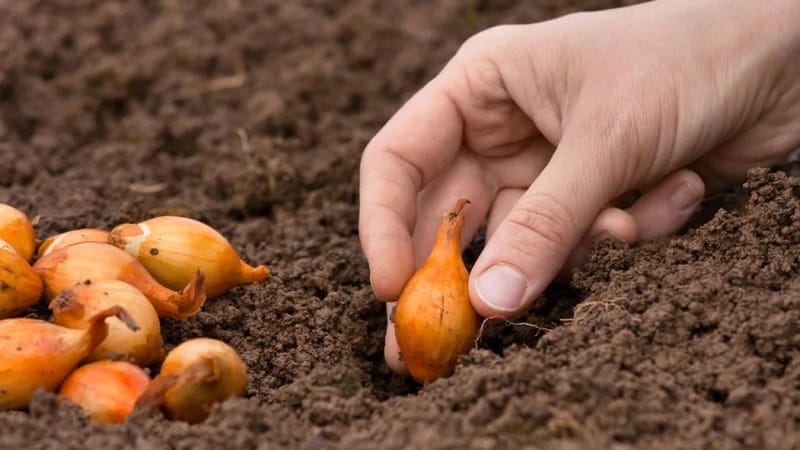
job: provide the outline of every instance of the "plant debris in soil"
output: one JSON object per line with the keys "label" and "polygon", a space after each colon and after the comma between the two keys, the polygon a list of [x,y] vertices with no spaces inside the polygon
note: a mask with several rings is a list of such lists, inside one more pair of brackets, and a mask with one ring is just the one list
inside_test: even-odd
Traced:
{"label": "plant debris in soil", "polygon": [[[782,172],[752,171],[741,208],[705,208],[709,221],[675,238],[629,248],[600,244],[569,287],[552,287],[523,320],[538,327],[496,322],[486,326],[479,347],[461,360],[454,375],[423,388],[390,373],[383,361],[384,307],[373,298],[357,235],[357,171],[361,149],[384,121],[450,57],[466,37],[490,25],[538,21],[574,11],[633,3],[602,0],[383,2],[376,0],[287,2],[275,1],[143,1],[41,0],[0,4],[0,199],[38,217],[38,238],[80,227],[108,227],[161,214],[191,215],[221,230],[248,261],[267,264],[274,271],[265,284],[239,288],[209,304],[192,320],[163,323],[168,348],[198,335],[222,339],[242,354],[250,369],[247,396],[220,404],[205,423],[195,426],[138,416],[119,426],[93,426],[75,406],[59,405],[54,395],[40,391],[28,412],[0,412],[0,448],[210,449],[227,448],[796,448],[800,439],[800,376],[798,324],[800,305],[800,179]],[[479,238],[465,254],[472,259],[481,245]],[[44,317],[47,309],[39,305],[29,315]]]}

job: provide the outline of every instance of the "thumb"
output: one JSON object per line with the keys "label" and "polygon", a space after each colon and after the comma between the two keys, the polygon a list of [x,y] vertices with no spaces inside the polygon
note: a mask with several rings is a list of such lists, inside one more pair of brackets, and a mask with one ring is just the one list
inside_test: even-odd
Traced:
{"label": "thumb", "polygon": [[[472,303],[478,312],[485,317],[498,316],[512,316],[526,309],[554,278],[603,208],[619,189],[614,177],[597,164],[598,159],[564,148],[564,139],[545,168],[508,214],[487,243],[471,272],[469,286]],[[594,156],[606,152],[593,151]],[[604,158],[607,165],[610,158]]]}

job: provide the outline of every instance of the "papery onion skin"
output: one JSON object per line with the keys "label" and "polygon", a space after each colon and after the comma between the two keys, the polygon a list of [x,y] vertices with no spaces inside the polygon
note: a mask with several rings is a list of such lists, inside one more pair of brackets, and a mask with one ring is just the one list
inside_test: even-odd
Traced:
{"label": "papery onion skin", "polygon": [[122,423],[133,410],[137,400],[150,384],[150,378],[146,372],[137,366],[124,361],[110,361],[106,360],[91,363],[78,368],[69,375],[63,383],[59,390],[59,396],[62,402],[68,400],[82,408],[90,417],[94,423],[107,424],[113,424]]}
{"label": "papery onion skin", "polygon": [[161,216],[136,224],[121,224],[112,230],[108,242],[122,249],[138,259],[159,282],[172,289],[178,289],[187,284],[198,269],[206,275],[206,292],[209,298],[218,297],[234,287],[255,282],[263,282],[269,273],[269,269],[263,265],[255,267],[250,266],[240,259],[239,255],[227,239],[211,227],[194,219],[172,216]]}
{"label": "papery onion skin", "polygon": [[205,277],[202,272],[198,272],[193,280],[180,292],[173,291],[159,284],[135,258],[123,251],[109,244],[92,242],[83,242],[54,251],[36,262],[33,267],[42,278],[46,299],[51,300],[64,290],[86,280],[95,281],[112,279],[126,282],[137,288],[150,300],[160,317],[179,319],[185,319],[197,314],[207,299],[204,289]]}
{"label": "papery onion skin", "polygon": [[41,388],[51,391],[57,388],[70,372],[104,340],[108,332],[107,317],[115,316],[124,321],[129,328],[136,329],[136,324],[122,307],[116,306],[103,311],[92,318],[90,327],[83,329],[70,329],[40,320],[24,318],[8,319],[0,321],[0,397],[0,410],[24,408],[28,405],[35,390]]}
{"label": "papery onion skin", "polygon": [[0,319],[12,317],[21,313],[31,306],[39,301],[43,291],[43,287],[41,279],[25,260],[14,251],[0,249]]}
{"label": "papery onion skin", "polygon": [[36,244],[36,237],[34,228],[28,216],[16,208],[9,205],[0,203],[0,239],[10,244],[20,256],[28,262],[30,262],[32,258]]}
{"label": "papery onion skin", "polygon": [[85,242],[95,242],[104,243],[108,241],[109,232],[105,230],[90,228],[83,228],[69,231],[56,235],[50,237],[44,240],[40,245],[38,250],[37,257],[41,258],[51,253],[56,250],[75,244]]}
{"label": "papery onion skin", "polygon": [[468,273],[461,257],[461,229],[464,221],[461,211],[468,200],[459,200],[453,210],[442,219],[435,240],[432,252],[423,264],[408,281],[400,295],[393,317],[398,345],[404,362],[413,378],[422,384],[452,374],[458,357],[472,349],[478,330],[478,315],[470,303],[468,291]]}
{"label": "papery onion skin", "polygon": [[65,290],[50,303],[50,308],[53,312],[55,323],[70,328],[85,328],[88,324],[88,319],[98,312],[114,305],[121,305],[138,324],[139,330],[133,332],[116,319],[108,319],[110,330],[105,340],[87,357],[86,361],[95,361],[107,359],[122,359],[141,366],[146,366],[163,360],[164,353],[160,322],[156,310],[145,296],[130,284],[116,280],[103,280],[95,282],[82,283]]}
{"label": "papery onion skin", "polygon": [[247,386],[247,368],[245,363],[232,347],[219,340],[208,338],[196,338],[184,342],[169,352],[162,366],[160,374],[155,378],[146,392],[142,395],[137,403],[137,409],[142,408],[154,409],[160,406],[166,417],[194,424],[201,422],[208,417],[214,404],[221,402],[229,398],[243,395]]}

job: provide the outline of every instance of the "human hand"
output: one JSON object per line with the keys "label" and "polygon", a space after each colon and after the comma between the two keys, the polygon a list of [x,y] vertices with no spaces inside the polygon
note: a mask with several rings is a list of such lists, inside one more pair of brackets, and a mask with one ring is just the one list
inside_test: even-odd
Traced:
{"label": "human hand", "polygon": [[[464,242],[469,242],[486,219],[488,241],[469,276],[471,303],[482,316],[512,316],[525,310],[566,265],[578,264],[594,241],[608,236],[627,242],[661,236],[678,230],[701,200],[705,186],[715,190],[741,180],[750,167],[777,163],[800,143],[800,29],[796,25],[800,4],[795,0],[671,0],[662,0],[625,8],[573,15],[533,25],[495,27],[468,40],[444,69],[403,106],[367,146],[361,164],[360,236],[377,298],[386,301],[396,300],[409,277],[428,255],[439,219],[459,197],[473,202],[465,211]],[[393,369],[402,371],[391,323],[386,336],[386,360]],[[627,211],[612,207],[613,200],[632,190],[644,193]]]}

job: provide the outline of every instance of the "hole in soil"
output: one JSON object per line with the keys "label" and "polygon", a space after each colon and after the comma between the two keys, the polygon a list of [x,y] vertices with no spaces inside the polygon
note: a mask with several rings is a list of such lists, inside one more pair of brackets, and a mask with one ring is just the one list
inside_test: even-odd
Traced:
{"label": "hole in soil", "polygon": [[377,400],[382,401],[386,401],[393,397],[412,395],[419,393],[422,387],[409,377],[402,377],[392,373],[385,363],[383,356],[383,352],[368,358],[371,367],[368,373],[371,387],[371,391]]}
{"label": "hole in soil", "polygon": [[290,138],[297,137],[298,133],[297,126],[292,123],[286,123],[278,126],[277,129],[277,134],[284,138]]}
{"label": "hole in soil", "polygon": [[462,251],[462,258],[468,271],[471,271],[472,267],[486,244],[485,228],[481,228],[478,232],[469,245]]}
{"label": "hole in soil", "polygon": [[66,35],[61,38],[61,45],[66,49],[72,49],[74,46],[74,37],[70,35]]}
{"label": "hole in soil", "polygon": [[315,286],[311,294],[315,297],[321,300],[324,300],[328,295],[328,290],[320,286]]}
{"label": "hole in soil", "polygon": [[374,68],[376,60],[374,58],[366,57],[361,57],[351,61],[348,65],[349,69],[355,72],[372,70]]}
{"label": "hole in soil", "polygon": [[384,339],[386,327],[385,305],[377,302],[361,312],[360,319],[367,324],[366,333],[366,342],[370,344],[357,350],[357,357],[365,361],[367,365],[365,372],[369,380],[369,389],[378,401],[384,401],[396,396],[403,396],[417,393],[421,388],[412,379],[395,375],[386,364],[384,358]]}
{"label": "hole in soil", "polygon": [[41,76],[42,80],[47,81],[53,80],[56,74],[55,70],[52,66],[43,70],[40,76]]}
{"label": "hole in soil", "polygon": [[239,208],[231,208],[227,211],[226,216],[229,218],[233,220],[240,221],[244,220],[245,216],[245,215],[243,210]]}
{"label": "hole in soil", "polygon": [[690,330],[691,336],[694,339],[715,331],[717,328],[717,324],[698,324]]}
{"label": "hole in soil", "polygon": [[582,300],[581,293],[571,287],[562,285],[556,285],[548,288],[545,293],[526,313],[512,321],[494,320],[485,325],[480,338],[479,347],[490,350],[500,356],[504,356],[504,349],[514,344],[530,347],[534,347],[543,335],[553,329],[563,325],[564,321],[573,317],[575,308]]}
{"label": "hole in soil", "polygon": [[354,93],[350,96],[348,104],[345,108],[343,112],[348,113],[357,113],[362,111],[364,106],[364,97],[358,94]]}
{"label": "hole in soil", "polygon": [[776,361],[779,365],[777,369],[774,372],[774,376],[777,378],[783,378],[785,374],[786,370],[792,361],[792,358],[789,356],[785,356],[777,359]]}
{"label": "hole in soil", "polygon": [[728,397],[728,392],[726,389],[714,388],[710,388],[707,392],[707,400],[717,403],[724,403]]}
{"label": "hole in soil", "polygon": [[244,207],[244,212],[250,216],[263,216],[270,217],[272,214],[273,204],[273,200],[271,197],[269,192],[259,192],[250,194],[245,198]]}
{"label": "hole in soil", "polygon": [[[566,285],[556,285],[548,288],[544,295],[522,316],[517,318],[511,323],[501,320],[495,320],[487,323],[483,330],[479,343],[480,348],[487,349],[501,356],[506,348],[513,344],[531,347],[535,346],[540,338],[547,332],[541,329],[553,329],[562,325],[563,321],[573,317],[575,308],[583,298],[581,292]],[[367,329],[368,341],[376,343],[374,348],[365,349],[359,354],[370,366],[366,372],[369,377],[372,392],[378,400],[384,401],[396,396],[412,395],[421,391],[421,386],[408,377],[401,377],[393,374],[384,361],[383,345],[386,322],[383,305],[378,304],[375,308],[371,308],[362,314],[362,319],[369,324]],[[485,244],[485,233],[482,229],[462,254],[465,264],[470,270]]]}
{"label": "hole in soil", "polygon": [[[566,285],[552,285],[545,292],[532,306],[526,313],[511,323],[504,321],[494,321],[486,324],[480,338],[479,347],[489,350],[503,357],[504,349],[513,344],[517,344],[530,347],[535,346],[539,339],[546,331],[562,325],[564,321],[573,318],[575,307],[583,300],[580,292]],[[461,254],[467,269],[471,271],[474,264],[484,247],[486,242],[485,228],[481,228],[475,237]]]}

